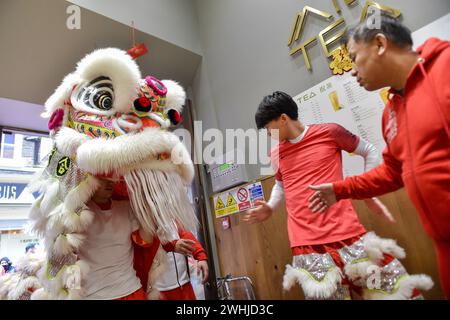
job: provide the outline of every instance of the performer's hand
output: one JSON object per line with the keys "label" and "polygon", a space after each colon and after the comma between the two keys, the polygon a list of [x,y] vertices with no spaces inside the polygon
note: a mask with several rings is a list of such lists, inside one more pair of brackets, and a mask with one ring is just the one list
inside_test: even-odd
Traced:
{"label": "performer's hand", "polygon": [[203,261],[198,261],[198,265],[197,263],[198,269],[198,273],[202,275],[202,284],[206,283],[208,279],[209,275],[209,270],[207,262],[207,260],[201,260]]}
{"label": "performer's hand", "polygon": [[265,201],[261,200],[256,200],[254,204],[255,204],[256,207],[247,211],[246,215],[244,216],[243,221],[244,221],[250,224],[253,224],[262,222],[268,219],[272,215],[273,211],[273,210]]}
{"label": "performer's hand", "polygon": [[176,242],[174,251],[176,252],[187,256],[192,254],[193,250],[194,252],[195,241],[187,239],[180,239]]}
{"label": "performer's hand", "polygon": [[393,216],[389,210],[387,208],[378,198],[375,197],[370,199],[365,199],[364,201],[369,209],[374,213],[378,215],[380,215],[385,218],[392,223],[396,222]]}
{"label": "performer's hand", "polygon": [[330,206],[337,202],[332,183],[328,183],[315,186],[311,185],[310,189],[317,191],[308,199],[310,203],[308,207],[314,212],[318,212],[322,213],[326,211]]}

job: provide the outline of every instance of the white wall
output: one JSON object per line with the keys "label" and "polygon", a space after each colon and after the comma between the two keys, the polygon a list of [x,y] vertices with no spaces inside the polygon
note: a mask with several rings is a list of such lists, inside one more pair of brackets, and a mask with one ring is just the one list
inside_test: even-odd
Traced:
{"label": "white wall", "polygon": [[[276,90],[281,90],[293,95],[299,93],[331,76],[327,61],[318,43],[308,50],[313,71],[306,70],[303,55],[290,56],[287,43],[295,14],[306,5],[332,13],[335,18],[339,17],[330,0],[196,0],[198,14],[200,35],[203,48],[202,66],[197,70],[197,78],[201,81],[195,81],[193,86],[194,100],[198,118],[213,126],[215,116],[217,120],[218,128],[222,130],[229,128],[255,128],[254,114],[261,99]],[[377,2],[399,9],[403,14],[403,21],[413,31],[450,12],[450,0],[436,0],[425,2],[418,0],[380,0]],[[341,5],[347,25],[355,24],[358,20],[365,0],[358,0],[357,5],[351,8],[346,7],[343,0],[338,0]],[[310,38],[329,25],[329,22],[309,16],[302,39]],[[250,168],[251,179],[259,178],[259,168],[254,166]]]}
{"label": "white wall", "polygon": [[140,30],[154,36],[162,39],[198,54],[201,54],[201,46],[198,34],[198,27],[196,11],[193,0],[135,0],[131,1],[119,0],[68,0],[73,3],[127,25],[131,25],[131,21],[134,20],[136,29]]}

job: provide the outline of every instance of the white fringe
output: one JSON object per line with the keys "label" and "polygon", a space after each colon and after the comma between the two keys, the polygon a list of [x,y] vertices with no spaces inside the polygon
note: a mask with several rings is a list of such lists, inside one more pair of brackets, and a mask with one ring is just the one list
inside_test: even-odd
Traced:
{"label": "white fringe", "polygon": [[363,261],[351,264],[346,264],[344,268],[344,272],[347,277],[351,280],[354,281],[360,278],[364,278],[367,276],[368,272],[368,268],[372,266],[376,266],[377,265],[373,262],[369,260],[370,261]]}
{"label": "white fringe", "polygon": [[37,220],[41,218],[43,215],[43,213],[40,207],[43,199],[43,194],[41,194],[35,201],[31,207],[31,208],[28,214],[29,219],[33,220]]}
{"label": "white fringe", "polygon": [[71,128],[67,127],[62,127],[59,131],[55,137],[55,142],[58,150],[62,153],[71,157],[76,155],[77,149],[80,145],[87,141],[91,139],[89,136],[80,133]]}
{"label": "white fringe", "polygon": [[55,255],[62,256],[69,254],[73,252],[73,248],[66,235],[62,234],[61,234],[57,236],[53,246],[52,250]]}
{"label": "white fringe", "polygon": [[388,253],[396,258],[401,259],[405,258],[406,254],[404,249],[397,245],[396,241],[391,239],[383,239],[379,237],[373,232],[368,232],[363,238],[365,250],[371,260],[378,263],[383,259],[383,253]]}
{"label": "white fringe", "polygon": [[63,286],[62,278],[63,278],[64,271],[60,271],[55,277],[51,279],[47,277],[47,267],[49,262],[47,261],[43,267],[38,271],[37,276],[39,279],[43,288],[45,288],[45,295],[51,300],[60,299]]}
{"label": "white fringe", "polygon": [[169,241],[174,221],[179,224],[181,228],[188,230],[195,230],[198,222],[192,206],[188,199],[187,194],[180,177],[176,172],[168,173],[159,171],[148,170],[134,171],[124,177],[129,191],[131,203],[134,212],[142,227],[153,236],[158,235],[163,243]]}
{"label": "white fringe", "polygon": [[45,263],[45,253],[41,250],[36,251],[38,252],[32,253],[34,252],[29,252],[24,255],[18,259],[17,263],[15,265],[17,273],[18,272],[23,272],[28,274],[29,275],[35,275],[39,270]]}
{"label": "white fringe", "polygon": [[399,279],[399,287],[394,293],[390,294],[377,290],[364,290],[363,298],[367,300],[410,300],[414,289],[416,288],[420,290],[430,290],[434,284],[432,280],[429,276],[421,274],[422,275],[407,275],[406,277]]}
{"label": "white fringe", "polygon": [[40,288],[33,292],[30,298],[30,300],[50,300],[50,296],[48,292],[43,288]]}
{"label": "white fringe", "polygon": [[28,234],[33,234],[39,237],[40,238],[44,238],[47,227],[47,220],[43,218],[38,221],[34,222],[30,222],[30,223],[26,225],[26,230]]}
{"label": "white fringe", "polygon": [[184,90],[177,82],[170,80],[163,80],[161,81],[167,89],[166,101],[166,105],[165,110],[174,109],[181,113],[184,105],[185,104],[186,94]]}
{"label": "white fringe", "polygon": [[86,238],[86,235],[78,233],[67,233],[66,236],[69,244],[72,246],[73,250],[73,251],[77,252],[79,250],[83,243]]}
{"label": "white fringe", "polygon": [[45,214],[50,211],[58,204],[56,203],[60,185],[59,181],[57,179],[53,179],[53,180],[50,185],[46,188],[40,207],[41,213]]}
{"label": "white fringe", "polygon": [[81,233],[86,231],[92,222],[94,218],[94,213],[87,208],[84,209],[78,214],[74,212],[68,212],[61,216],[62,222],[67,229],[71,232]]}
{"label": "white fringe", "polygon": [[9,293],[7,297],[9,301],[10,300],[18,300],[22,295],[28,291],[28,289],[36,290],[41,288],[38,278],[34,276],[31,276],[24,279],[21,279],[16,285]]}
{"label": "white fringe", "polygon": [[25,232],[29,234],[35,234],[41,238],[45,237],[45,232],[47,224],[47,219],[46,215],[42,211],[40,207],[43,199],[43,193],[36,200],[29,211],[28,216],[30,221],[26,224],[25,228]]}
{"label": "white fringe", "polygon": [[54,244],[58,236],[64,232],[64,226],[61,219],[62,213],[63,204],[58,205],[50,214],[47,222],[44,240],[44,245],[47,251],[48,256],[50,256],[53,250]]}
{"label": "white fringe", "polygon": [[86,179],[80,182],[78,186],[73,189],[68,193],[64,199],[64,205],[65,207],[64,211],[73,212],[84,205],[89,201],[99,186],[99,182],[93,175],[89,175]]}
{"label": "white fringe", "polygon": [[83,277],[85,278],[89,270],[88,264],[83,261],[79,260],[76,264],[69,266],[65,271],[62,280],[64,287],[68,289],[69,294],[67,298],[71,300],[78,300],[82,298],[85,293],[81,285]]}
{"label": "white fringe", "polygon": [[9,273],[0,277],[0,299],[2,300],[7,299],[7,297],[10,291],[11,290],[16,287],[20,279],[19,274],[17,273]]}
{"label": "white fringe", "polygon": [[39,169],[32,177],[30,181],[27,186],[27,188],[31,191],[29,192],[34,192],[43,193],[47,184],[47,179],[43,179],[44,173],[46,169],[46,167]]}
{"label": "white fringe", "polygon": [[84,241],[86,237],[86,236],[82,234],[72,233],[67,233],[66,236],[68,242],[72,248],[73,251],[77,251],[80,248]]}
{"label": "white fringe", "polygon": [[74,85],[78,84],[81,80],[77,74],[71,73],[66,76],[58,87],[53,94],[49,97],[45,103],[46,112],[46,116],[50,117],[53,112],[58,109],[64,107],[64,102],[70,95],[72,91]]}
{"label": "white fringe", "polygon": [[339,268],[336,267],[329,270],[326,275],[324,279],[319,282],[312,278],[306,270],[302,269],[296,269],[290,265],[286,265],[286,269],[285,274],[283,280],[283,286],[284,290],[289,290],[296,283],[300,284],[306,296],[311,298],[318,299],[326,299],[331,297],[337,290],[338,286],[341,282],[342,278],[342,274]]}

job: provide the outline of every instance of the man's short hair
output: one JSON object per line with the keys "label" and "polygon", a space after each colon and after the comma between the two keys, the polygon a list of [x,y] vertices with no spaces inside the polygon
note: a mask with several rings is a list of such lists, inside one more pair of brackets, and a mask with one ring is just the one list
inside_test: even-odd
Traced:
{"label": "man's short hair", "polygon": [[380,21],[376,21],[372,24],[367,20],[362,22],[356,26],[349,29],[342,39],[342,44],[347,44],[350,39],[352,39],[356,42],[369,42],[373,40],[377,34],[383,34],[391,42],[401,48],[408,48],[413,46],[413,42],[410,30],[405,26],[396,18],[382,10],[380,13],[374,16],[370,16],[370,19],[380,19]]}
{"label": "man's short hair", "polygon": [[279,119],[282,114],[286,114],[290,119],[294,120],[298,120],[298,109],[297,105],[290,95],[280,91],[277,91],[272,94],[265,96],[259,106],[255,115],[255,119],[256,123],[258,129],[262,129],[271,121]]}

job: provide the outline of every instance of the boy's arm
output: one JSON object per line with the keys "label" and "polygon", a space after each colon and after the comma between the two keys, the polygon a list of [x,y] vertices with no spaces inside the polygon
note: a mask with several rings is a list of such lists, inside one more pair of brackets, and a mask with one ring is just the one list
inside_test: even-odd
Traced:
{"label": "boy's arm", "polygon": [[268,206],[272,208],[273,211],[277,210],[283,202],[285,197],[284,192],[283,182],[275,179],[275,183],[272,189],[270,198],[269,199],[267,203]]}
{"label": "boy's arm", "polygon": [[262,200],[256,200],[254,203],[254,208],[248,210],[242,220],[248,223],[251,224],[262,222],[270,218],[274,211],[281,205],[284,200],[284,191],[283,186],[281,181],[276,180],[271,193],[270,199],[266,202]]}
{"label": "boy's arm", "polygon": [[[358,146],[353,153],[363,157],[365,162],[365,172],[369,171],[375,167],[380,163],[380,159],[378,155],[378,152],[374,145],[362,139],[360,139]],[[372,212],[385,218],[391,222],[395,222],[394,217],[384,204],[377,198],[373,197],[374,198],[363,199],[367,206]]]}
{"label": "boy's arm", "polygon": [[360,156],[364,158],[364,171],[366,172],[374,168],[378,165],[380,164],[381,160],[378,151],[374,145],[360,138],[357,146],[353,153]]}

